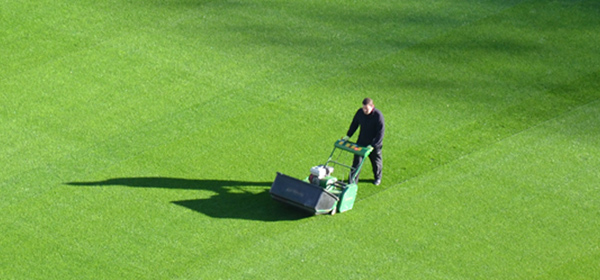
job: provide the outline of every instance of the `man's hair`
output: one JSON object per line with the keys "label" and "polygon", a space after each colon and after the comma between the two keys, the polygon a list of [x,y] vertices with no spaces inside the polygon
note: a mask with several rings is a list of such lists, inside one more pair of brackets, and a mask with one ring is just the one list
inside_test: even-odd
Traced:
{"label": "man's hair", "polygon": [[373,102],[374,101],[370,98],[365,98],[362,102],[363,105],[374,105]]}

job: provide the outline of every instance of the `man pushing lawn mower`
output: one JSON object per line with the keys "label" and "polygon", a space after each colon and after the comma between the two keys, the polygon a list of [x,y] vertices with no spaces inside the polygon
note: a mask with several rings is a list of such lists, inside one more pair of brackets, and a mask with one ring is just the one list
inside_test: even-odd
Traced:
{"label": "man pushing lawn mower", "polygon": [[[373,100],[369,98],[365,98],[362,103],[364,105],[355,114],[347,133],[347,136],[343,137],[343,141],[347,141],[355,133],[360,125],[360,132],[356,143],[361,146],[369,146],[373,148],[373,151],[368,155],[371,162],[374,176],[374,185],[378,185],[381,183],[383,162],[382,161],[382,147],[385,128],[383,115],[374,105]],[[360,155],[354,155],[353,167],[356,167],[363,159]],[[357,169],[358,174],[351,174],[350,178],[356,178],[356,182],[357,184],[360,173],[360,169]]]}
{"label": "man pushing lawn mower", "polygon": [[[381,181],[381,174],[382,164],[381,151],[384,129],[383,116],[379,110],[375,109],[371,99],[367,98],[363,101],[363,106],[355,115],[347,135],[341,139],[335,141],[333,150],[325,163],[311,168],[310,175],[303,180],[297,179],[278,172],[270,190],[271,198],[302,209],[316,215],[325,214],[333,214],[347,211],[353,208],[358,189],[358,179],[365,157],[370,158],[375,176],[374,184],[379,185]],[[350,170],[348,183],[333,176],[334,166]],[[345,164],[340,161],[340,155],[350,153],[354,155],[352,165]],[[357,143],[347,141],[360,125],[361,129]]]}

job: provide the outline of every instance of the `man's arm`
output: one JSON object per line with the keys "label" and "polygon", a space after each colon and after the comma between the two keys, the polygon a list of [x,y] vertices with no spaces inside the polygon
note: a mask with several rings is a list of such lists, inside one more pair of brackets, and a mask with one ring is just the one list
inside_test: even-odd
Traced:
{"label": "man's arm", "polygon": [[377,131],[375,137],[374,137],[371,145],[374,147],[381,147],[382,145],[384,135],[385,131],[385,127],[384,118],[382,114],[378,114],[377,129]]}
{"label": "man's arm", "polygon": [[360,111],[360,109],[354,116],[350,126],[346,135],[349,137],[352,137],[354,133],[355,133],[359,126],[358,115]]}

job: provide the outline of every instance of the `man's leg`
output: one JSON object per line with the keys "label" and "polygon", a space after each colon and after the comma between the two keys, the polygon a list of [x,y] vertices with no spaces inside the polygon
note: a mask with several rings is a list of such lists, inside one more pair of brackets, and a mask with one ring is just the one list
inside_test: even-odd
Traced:
{"label": "man's leg", "polygon": [[374,148],[370,155],[369,156],[372,166],[374,177],[374,183],[375,185],[379,185],[381,183],[382,175],[383,162],[382,161],[382,149],[380,148]]}
{"label": "man's leg", "polygon": [[[362,157],[357,155],[354,155],[354,157],[352,167],[355,168],[357,167],[362,159]],[[349,183],[358,183],[358,178],[360,174],[360,170],[356,176],[356,181],[353,181],[353,179],[355,175],[354,171],[351,171],[350,174]]]}

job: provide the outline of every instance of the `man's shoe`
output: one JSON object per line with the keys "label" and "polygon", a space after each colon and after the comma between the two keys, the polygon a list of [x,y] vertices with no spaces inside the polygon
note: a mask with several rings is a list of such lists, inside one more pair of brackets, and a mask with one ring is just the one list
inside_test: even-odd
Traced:
{"label": "man's shoe", "polygon": [[377,179],[372,183],[376,186],[379,186],[381,183],[381,179]]}

